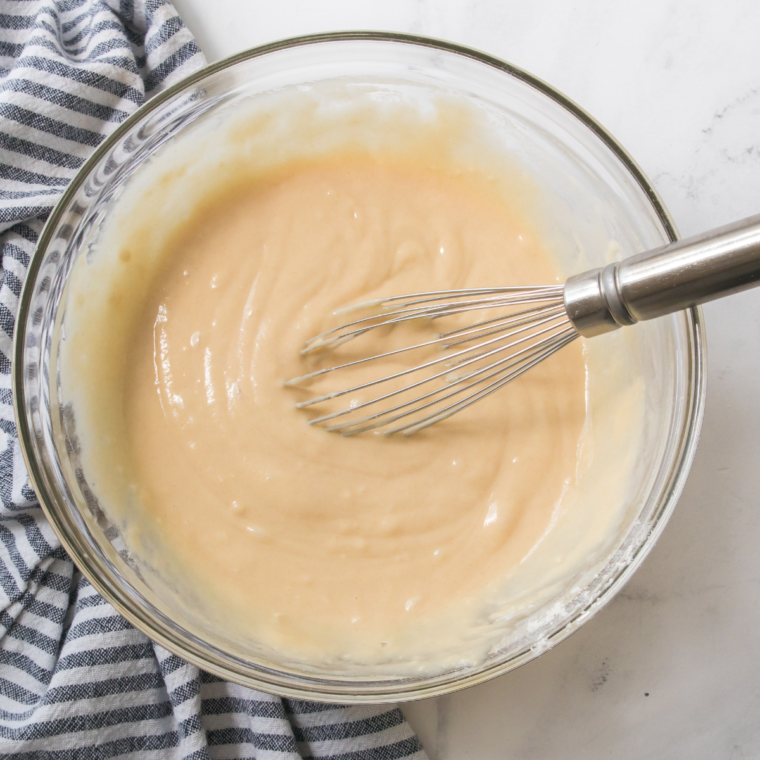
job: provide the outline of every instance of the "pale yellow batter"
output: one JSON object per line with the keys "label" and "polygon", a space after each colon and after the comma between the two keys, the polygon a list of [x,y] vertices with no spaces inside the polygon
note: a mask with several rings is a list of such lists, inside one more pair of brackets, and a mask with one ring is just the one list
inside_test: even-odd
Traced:
{"label": "pale yellow batter", "polygon": [[[504,284],[552,284],[560,276],[530,217],[491,176],[472,167],[464,173],[454,160],[434,163],[413,151],[382,151],[356,146],[288,157],[267,167],[227,167],[226,182],[199,189],[180,220],[159,236],[151,225],[104,239],[103,248],[111,251],[109,293],[73,312],[67,355],[69,384],[84,444],[83,459],[95,493],[120,524],[127,544],[144,566],[177,592],[190,613],[264,655],[330,670],[381,665],[392,672],[431,671],[484,657],[498,636],[491,623],[536,609],[580,570],[574,563],[558,582],[557,570],[583,541],[590,547],[619,520],[619,512],[594,517],[594,529],[584,532],[571,521],[564,542],[545,541],[578,505],[578,490],[590,465],[591,431],[586,357],[580,340],[496,394],[443,423],[410,438],[366,435],[346,439],[307,424],[308,415],[293,406],[306,392],[283,387],[283,381],[318,366],[324,357],[306,361],[298,355],[305,339],[337,324],[332,310],[373,297],[407,292]],[[193,180],[171,170],[150,185],[167,194]],[[82,293],[89,282],[86,272],[72,291]],[[372,343],[342,348],[348,357]],[[534,556],[543,543],[549,547],[539,564]],[[103,368],[103,353],[113,352],[110,366]]]}

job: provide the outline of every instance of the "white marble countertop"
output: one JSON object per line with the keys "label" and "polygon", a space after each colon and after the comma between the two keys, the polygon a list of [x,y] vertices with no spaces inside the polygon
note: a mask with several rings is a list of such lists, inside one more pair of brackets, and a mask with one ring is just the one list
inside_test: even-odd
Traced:
{"label": "white marble countertop", "polygon": [[[529,664],[484,685],[448,696],[403,707],[432,760],[462,760],[671,759],[760,758],[760,396],[754,390],[760,378],[760,291],[753,291],[705,307],[708,341],[708,399],[702,436],[687,487],[662,538],[631,581],[609,606],[567,640]],[[504,0],[281,0],[174,0],[210,61],[278,38],[341,29],[371,29],[423,34],[469,45],[514,63],[557,87],[597,118],[632,154],[659,191],[683,236],[760,212],[760,7],[754,0],[640,0],[635,4],[601,0],[533,0],[527,4]]]}

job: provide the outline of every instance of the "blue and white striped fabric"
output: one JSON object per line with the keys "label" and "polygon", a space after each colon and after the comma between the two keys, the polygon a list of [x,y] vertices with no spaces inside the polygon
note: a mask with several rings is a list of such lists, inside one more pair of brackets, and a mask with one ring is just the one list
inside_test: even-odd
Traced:
{"label": "blue and white striped fabric", "polygon": [[117,614],[78,572],[46,521],[28,481],[17,440],[11,401],[11,343],[21,286],[45,218],[62,191],[95,146],[147,98],[204,64],[201,53],[169,2],[159,0],[0,0],[0,407],[0,717],[0,755],[42,760],[136,757],[157,760],[223,758],[340,758],[344,760],[425,759],[423,748],[398,709],[385,706],[341,707],[278,699],[205,674],[156,645]]}

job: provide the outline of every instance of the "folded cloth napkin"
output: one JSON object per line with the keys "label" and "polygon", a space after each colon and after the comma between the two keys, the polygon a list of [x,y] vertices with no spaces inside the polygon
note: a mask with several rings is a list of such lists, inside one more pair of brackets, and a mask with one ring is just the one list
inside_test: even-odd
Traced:
{"label": "folded cloth napkin", "polygon": [[45,218],[76,171],[105,136],[152,95],[203,65],[203,56],[171,4],[165,0],[0,0],[0,358],[0,686],[0,755],[51,760],[126,757],[153,758],[341,758],[345,760],[425,759],[423,748],[398,709],[385,706],[344,707],[281,699],[227,682],[198,670],[150,641],[107,604],[73,565],[47,522],[28,480],[17,438],[11,402],[11,345],[17,303],[28,265]]}

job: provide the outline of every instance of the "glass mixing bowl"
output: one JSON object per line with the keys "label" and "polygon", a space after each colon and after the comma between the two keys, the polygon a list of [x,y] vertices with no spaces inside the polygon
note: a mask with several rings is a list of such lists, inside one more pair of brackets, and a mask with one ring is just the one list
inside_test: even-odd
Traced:
{"label": "glass mixing bowl", "polygon": [[15,336],[13,380],[16,416],[21,445],[36,494],[65,548],[94,586],[117,610],[152,639],[187,660],[218,676],[280,695],[333,702],[377,702],[407,700],[440,695],[487,680],[523,664],[568,636],[615,595],[654,545],[681,492],[695,450],[704,402],[704,346],[700,310],[694,309],[633,328],[639,336],[634,343],[645,380],[647,408],[655,410],[646,424],[624,529],[599,572],[568,592],[552,618],[528,619],[517,635],[480,665],[458,669],[435,676],[356,678],[309,673],[305,668],[257,659],[212,629],[194,628],[153,591],[132,564],[119,534],[87,486],[74,441],[67,438],[57,361],[67,303],[67,279],[77,258],[91,254],[98,228],[128,179],[156,151],[213,109],[281,87],[344,77],[418,85],[460,95],[484,105],[497,116],[507,143],[553,201],[555,234],[570,241],[560,263],[568,274],[605,263],[610,253],[598,241],[614,238],[626,255],[676,239],[675,229],[653,188],[627,154],[600,125],[560,93],[526,73],[495,58],[448,43],[409,36],[372,33],[340,33],[287,40],[245,52],[211,66],[157,96],[125,122],[96,151],[65,192],[43,231],[22,292]]}

